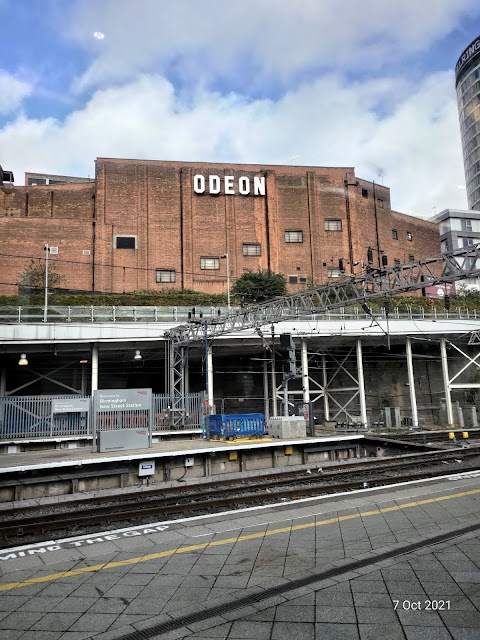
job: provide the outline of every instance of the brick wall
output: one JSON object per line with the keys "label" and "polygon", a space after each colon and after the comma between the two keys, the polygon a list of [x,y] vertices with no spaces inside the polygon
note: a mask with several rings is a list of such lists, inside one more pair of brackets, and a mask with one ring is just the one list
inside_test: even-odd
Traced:
{"label": "brick wall", "polygon": [[0,236],[2,240],[2,251],[0,255],[0,291],[2,295],[13,295],[17,293],[17,283],[22,273],[31,266],[32,259],[44,263],[45,257],[44,244],[58,247],[59,254],[50,256],[50,264],[55,264],[55,271],[65,278],[60,286],[81,290],[90,290],[92,283],[92,256],[83,256],[83,250],[92,250],[91,236],[92,230],[91,221],[81,220],[68,220],[68,225],[57,219],[25,218],[0,218]]}
{"label": "brick wall", "polygon": [[[51,262],[56,264],[56,272],[65,277],[62,286],[74,289],[88,290],[92,288],[93,231],[94,199],[95,184],[77,184],[71,185],[16,187],[8,185],[0,186],[0,236],[2,240],[2,252],[0,256],[0,267],[1,275],[0,294],[11,295],[17,292],[16,284],[21,274],[31,266],[31,259],[45,261],[44,245],[48,244],[59,248],[59,254],[51,257]],[[91,251],[89,256],[82,255],[85,250]]]}
{"label": "brick wall", "polygon": [[[325,282],[331,269],[337,269],[342,258],[347,272],[361,270],[352,263],[366,260],[368,247],[374,248],[374,266],[378,265],[379,249],[388,256],[388,264],[392,265],[395,258],[403,262],[411,255],[418,257],[437,254],[440,250],[437,225],[391,211],[389,188],[356,178],[353,168],[299,167],[146,161],[99,158],[96,162],[96,183],[25,187],[0,186],[0,224],[9,254],[42,257],[44,242],[60,247],[58,263],[66,278],[66,287],[90,290],[94,276],[96,290],[122,292],[144,290],[159,291],[173,287],[213,292],[226,292],[226,260],[219,260],[219,270],[201,270],[201,257],[218,257],[228,252],[231,283],[247,269],[268,268],[297,280],[288,285],[293,293],[311,284]],[[221,194],[195,193],[192,183],[195,175],[223,177],[233,175],[236,195],[225,195],[222,183]],[[255,177],[266,177],[266,195],[239,195],[238,179],[247,176],[252,186]],[[136,248],[121,249],[114,246],[114,236],[135,236]],[[156,282],[156,268],[175,271],[176,282]],[[285,231],[303,231],[303,243],[285,243]],[[0,257],[0,266],[11,269],[9,280],[15,280],[20,258],[15,258],[15,265]],[[260,255],[243,255],[243,243],[260,245]],[[327,229],[324,220],[335,220],[342,230]],[[90,258],[82,256],[83,249],[91,250]],[[398,240],[392,239],[392,229],[397,230]],[[413,236],[411,241],[406,239],[407,231]]]}

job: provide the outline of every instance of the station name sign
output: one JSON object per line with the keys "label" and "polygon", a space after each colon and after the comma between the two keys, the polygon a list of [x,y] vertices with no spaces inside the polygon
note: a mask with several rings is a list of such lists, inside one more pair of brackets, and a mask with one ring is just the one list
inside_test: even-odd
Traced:
{"label": "station name sign", "polygon": [[480,38],[478,38],[470,44],[463,52],[459,58],[457,62],[455,70],[457,77],[462,68],[474,57],[476,57],[480,52]]}
{"label": "station name sign", "polygon": [[95,403],[97,411],[117,411],[133,409],[136,410],[143,410],[150,409],[151,405],[151,389],[114,389],[110,390],[97,390],[94,394]]}
{"label": "station name sign", "polygon": [[69,399],[52,399],[52,413],[68,413],[85,412],[89,411],[90,402],[88,398],[73,398]]}
{"label": "station name sign", "polygon": [[198,174],[193,177],[193,188],[195,193],[200,194],[208,193],[214,195],[222,194],[222,186],[224,195],[245,195],[266,196],[266,178],[263,176],[256,176],[252,179],[243,175],[237,179],[233,176],[226,175],[221,177],[217,175],[210,175],[206,177],[202,175]]}

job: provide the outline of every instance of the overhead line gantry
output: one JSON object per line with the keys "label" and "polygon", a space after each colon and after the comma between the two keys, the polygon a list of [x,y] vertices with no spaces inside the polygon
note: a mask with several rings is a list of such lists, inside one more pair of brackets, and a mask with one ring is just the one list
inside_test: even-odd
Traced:
{"label": "overhead line gantry", "polygon": [[204,344],[208,350],[208,341],[219,336],[284,321],[289,318],[306,319],[333,309],[367,303],[372,300],[420,290],[430,286],[452,283],[459,280],[480,275],[480,244],[420,260],[413,260],[401,265],[368,270],[359,274],[346,275],[342,280],[317,287],[294,295],[280,297],[266,303],[250,306],[234,314],[222,315],[215,319],[195,319],[166,332],[166,361],[169,368],[168,382],[171,404],[172,426],[181,425],[185,416],[185,372],[188,362],[188,347],[194,343]]}

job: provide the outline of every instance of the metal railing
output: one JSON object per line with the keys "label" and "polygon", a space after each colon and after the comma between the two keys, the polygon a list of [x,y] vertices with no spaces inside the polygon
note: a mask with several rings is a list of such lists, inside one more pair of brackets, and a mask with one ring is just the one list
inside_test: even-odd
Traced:
{"label": "metal railing", "polygon": [[[110,307],[96,306],[73,307],[51,306],[48,310],[48,322],[56,323],[99,322],[107,323],[130,322],[186,322],[192,318],[192,307],[162,306],[114,306]],[[480,319],[480,311],[461,307],[445,311],[417,309],[410,306],[406,308],[396,307],[389,309],[390,319],[466,319]],[[39,323],[44,321],[44,306],[2,306],[0,310],[0,323]],[[370,308],[370,316],[362,309],[356,307],[346,312],[346,308],[310,315],[308,319],[317,320],[361,320],[375,318],[386,319],[386,308]],[[194,319],[214,319],[228,314],[228,307],[200,307],[196,306]],[[294,309],[285,309],[281,312],[285,319],[297,317]],[[307,320],[304,310],[298,309],[298,316]],[[242,309],[232,308],[231,313],[235,313]]]}
{"label": "metal railing", "polygon": [[[52,413],[52,400],[81,398],[77,395],[63,395],[61,396],[10,396],[0,397],[0,440],[19,440],[33,438],[54,438],[75,436],[80,437],[88,437],[92,434],[87,412],[67,413]],[[201,428],[203,393],[187,394],[186,401],[186,413],[184,425],[174,428],[179,431]],[[153,431],[168,431],[172,429],[170,425],[170,398],[162,394],[153,394]],[[119,426],[126,427],[139,426],[138,416],[131,415],[126,418],[128,423],[123,423]]]}
{"label": "metal railing", "polygon": [[[192,309],[196,309],[194,318],[211,320],[228,312],[227,307],[218,307],[210,306],[206,307],[148,306],[48,306],[47,322],[56,323],[87,322],[102,322],[106,323],[115,322],[185,322],[192,318]],[[0,310],[0,322],[31,323],[44,322],[44,307],[38,306],[2,306]]]}
{"label": "metal railing", "polygon": [[[201,427],[201,419],[203,407],[202,403],[204,394],[201,391],[200,393],[188,394],[185,398],[185,406],[184,425],[179,429],[196,429]],[[171,400],[169,396],[163,395],[153,395],[154,429],[158,431],[168,430],[172,430],[171,423]],[[176,431],[180,427],[175,427]]]}
{"label": "metal railing", "polygon": [[89,426],[86,412],[76,413],[54,414],[52,410],[52,400],[57,399],[68,399],[74,397],[78,399],[80,396],[65,395],[56,397],[34,396],[24,396],[20,397],[12,396],[0,397],[0,439],[18,439],[34,437],[39,438],[44,438],[64,436],[89,436]]}

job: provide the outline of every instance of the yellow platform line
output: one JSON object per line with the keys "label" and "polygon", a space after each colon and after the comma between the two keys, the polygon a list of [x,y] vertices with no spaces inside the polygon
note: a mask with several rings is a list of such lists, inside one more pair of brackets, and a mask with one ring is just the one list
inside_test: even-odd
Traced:
{"label": "yellow platform line", "polygon": [[235,441],[229,440],[224,441],[229,444],[234,445],[240,443],[255,443],[272,442],[272,438],[258,438],[254,439],[248,438],[237,438]]}
{"label": "yellow platform line", "polygon": [[13,589],[79,575],[89,572],[93,572],[150,561],[175,555],[225,545],[287,533],[330,524],[335,524],[349,520],[373,516],[439,502],[480,494],[480,488],[467,491],[415,501],[389,507],[385,507],[337,517],[330,518],[315,522],[293,525],[261,532],[252,533],[215,541],[201,543],[132,558],[120,561],[114,561],[51,574],[16,582],[0,585],[0,591],[8,591]]}

